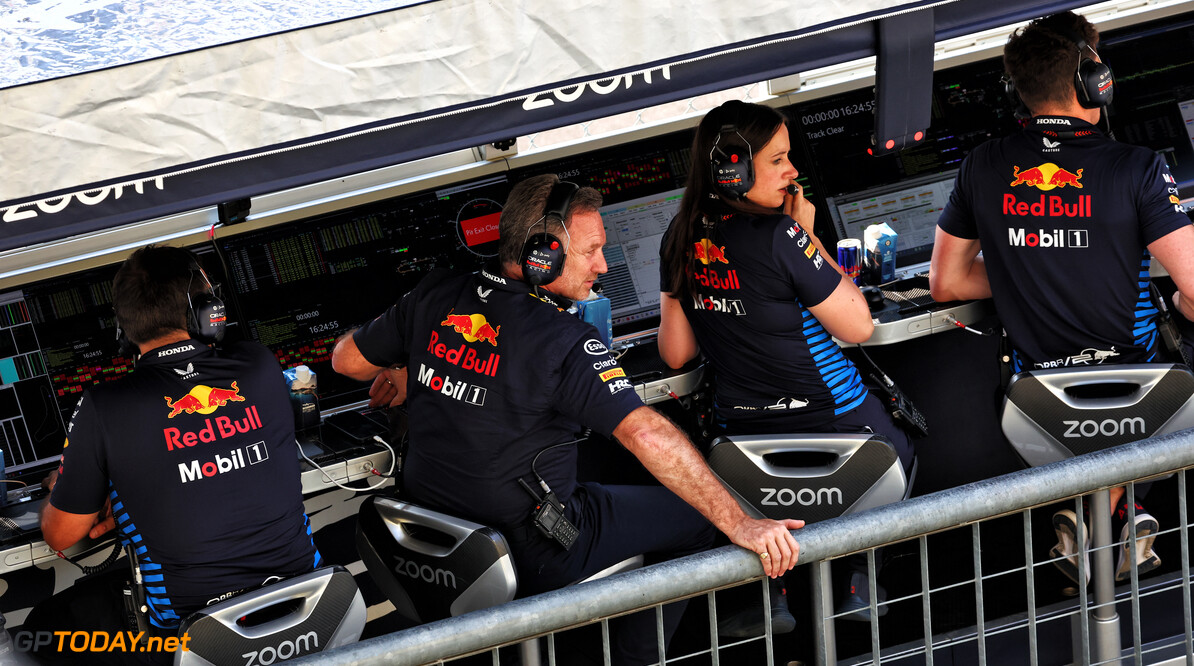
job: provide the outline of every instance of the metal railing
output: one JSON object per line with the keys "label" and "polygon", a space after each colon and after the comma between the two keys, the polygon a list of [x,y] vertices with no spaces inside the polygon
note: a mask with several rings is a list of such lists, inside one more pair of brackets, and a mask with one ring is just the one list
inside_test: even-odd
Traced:
{"label": "metal railing", "polygon": [[[1021,471],[810,525],[796,533],[802,565],[813,565],[816,653],[817,663],[836,663],[832,599],[819,584],[827,560],[856,552],[868,552],[872,618],[881,603],[875,596],[876,573],[873,548],[915,540],[920,554],[920,593],[881,602],[886,605],[908,602],[919,595],[923,618],[923,638],[902,645],[882,647],[880,641],[879,620],[870,622],[871,654],[852,658],[851,662],[892,663],[915,656],[914,663],[933,664],[935,652],[974,642],[975,663],[988,664],[987,644],[1000,633],[1027,632],[1027,662],[1036,665],[1042,627],[1057,627],[1065,617],[1071,618],[1074,662],[1090,664],[1091,613],[1108,612],[1091,604],[1085,588],[1077,590],[1077,607],[1037,608],[1034,595],[1036,570],[1051,560],[1034,556],[1030,510],[1089,493],[1176,472],[1178,525],[1162,532],[1180,533],[1180,574],[1143,589],[1133,566],[1130,591],[1120,603],[1130,607],[1129,661],[1139,664],[1183,653],[1187,664],[1194,664],[1189,561],[1189,523],[1186,502],[1186,469],[1194,466],[1194,429]],[[733,546],[725,547],[386,635],[293,661],[297,664],[431,664],[493,650],[493,663],[498,664],[498,647],[517,644],[536,636],[548,636],[547,662],[554,663],[554,634],[569,629],[600,622],[608,664],[608,619],[639,610],[654,609],[658,620],[662,603],[707,594],[710,606],[709,647],[688,655],[668,655],[665,664],[704,654],[716,666],[723,646],[718,644],[714,590],[760,580],[762,574],[757,555]],[[973,577],[934,588],[930,584],[927,537],[968,524],[972,531]],[[1025,565],[1009,571],[983,572],[981,526],[994,518],[1023,512],[1023,544],[1000,543],[999,548],[1022,548]],[[1144,646],[1141,642],[1141,597],[1180,589],[1184,631],[1168,644]],[[931,595],[966,586],[974,587],[975,621],[970,630],[934,636]],[[984,615],[984,585],[1010,573],[1026,577],[1027,612],[1008,621],[988,621]],[[763,644],[766,663],[774,663],[771,634],[752,639]]]}

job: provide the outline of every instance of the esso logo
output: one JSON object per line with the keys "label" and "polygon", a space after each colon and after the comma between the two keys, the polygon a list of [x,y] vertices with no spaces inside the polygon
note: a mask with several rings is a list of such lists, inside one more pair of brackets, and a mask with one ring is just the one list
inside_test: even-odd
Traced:
{"label": "esso logo", "polygon": [[599,355],[608,354],[608,349],[600,340],[589,339],[584,344],[584,349],[587,354],[592,355]]}

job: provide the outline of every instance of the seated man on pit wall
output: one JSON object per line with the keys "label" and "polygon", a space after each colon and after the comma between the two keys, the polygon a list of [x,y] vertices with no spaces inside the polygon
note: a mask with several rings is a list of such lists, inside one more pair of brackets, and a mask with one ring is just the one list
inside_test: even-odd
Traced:
{"label": "seated man on pit wall", "polygon": [[[403,473],[404,495],[414,501],[499,529],[508,540],[516,564],[521,596],[559,588],[640,553],[667,558],[698,552],[713,544],[713,524],[734,542],[760,555],[765,573],[775,578],[795,565],[799,547],[788,530],[803,527],[803,521],[752,520],[723,488],[692,444],[670,421],[645,405],[592,326],[565,312],[573,300],[586,298],[596,278],[607,270],[602,250],[605,240],[599,192],[564,182],[549,174],[525,180],[513,188],[500,219],[499,263],[473,275],[433,271],[386,313],[338,341],[332,359],[337,372],[372,383],[374,404],[395,404],[405,399],[409,416],[409,446]],[[577,481],[577,443],[582,426],[618,440],[665,486],[608,486]],[[657,662],[654,613],[631,614],[616,631],[614,651],[616,663]],[[529,520],[536,503],[520,481],[541,494],[551,489],[579,534],[569,547],[546,537]],[[665,632],[669,638],[684,607],[680,602],[665,607]]]}
{"label": "seated man on pit wall", "polygon": [[[952,195],[938,222],[930,276],[932,295],[938,302],[992,297],[1012,348],[1011,371],[1108,363],[1142,363],[1158,360],[1157,309],[1150,303],[1149,282],[1150,253],[1162,263],[1179,288],[1172,301],[1186,319],[1194,319],[1194,229],[1178,201],[1176,184],[1165,162],[1150,149],[1114,142],[1097,125],[1114,89],[1110,71],[1098,58],[1098,32],[1083,16],[1065,12],[1035,20],[1009,37],[1003,57],[1008,82],[1032,116],[1022,132],[978,146],[963,162]],[[1124,487],[1111,489],[1113,533],[1125,542],[1117,567],[1117,580],[1129,577],[1128,537],[1136,534],[1140,572],[1154,569],[1161,561],[1151,548],[1159,523],[1137,503],[1134,527],[1129,525]],[[1053,517],[1060,541],[1052,553],[1065,573],[1077,581],[1076,521],[1074,511],[1062,510]]]}
{"label": "seated man on pit wall", "polygon": [[[254,342],[229,343],[216,350],[203,342],[222,335],[223,309],[194,255],[182,248],[149,246],[133,253],[114,277],[112,301],[119,329],[139,351],[135,370],[122,378],[86,389],[71,419],[59,469],[50,478],[51,494],[42,508],[41,526],[46,543],[60,552],[86,537],[96,538],[116,527],[122,543],[133,546],[144,577],[150,636],[176,636],[181,620],[196,610],[272,580],[308,572],[322,564],[303,508],[292,409],[279,365],[270,350]],[[122,565],[110,573],[82,580],[33,609],[23,627],[28,631],[137,631],[126,625],[122,593],[131,569]],[[172,652],[126,654],[112,651],[106,657],[172,662]],[[53,644],[37,656],[45,660],[79,660],[76,653],[55,654]]]}

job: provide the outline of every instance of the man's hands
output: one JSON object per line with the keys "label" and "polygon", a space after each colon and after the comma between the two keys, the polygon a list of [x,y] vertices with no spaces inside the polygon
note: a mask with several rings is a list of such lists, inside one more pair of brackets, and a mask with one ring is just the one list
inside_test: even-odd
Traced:
{"label": "man's hands", "polygon": [[[76,514],[60,511],[52,505],[48,496],[43,502],[40,511],[40,521],[44,540],[53,550],[62,551],[72,546],[85,536],[96,539],[114,529],[115,525],[110,498],[106,499],[102,508],[98,512],[87,514]],[[54,470],[42,480],[42,486],[52,492],[58,480],[58,472]]]}
{"label": "man's hands", "polygon": [[760,558],[765,574],[772,578],[776,578],[793,568],[797,562],[799,551],[799,545],[789,531],[802,528],[805,524],[802,520],[787,519],[782,521],[766,520],[758,520],[747,517],[732,530],[727,531],[727,535],[736,544],[756,553]]}
{"label": "man's hands", "polygon": [[382,370],[374,380],[369,391],[370,401],[369,406],[373,408],[380,407],[390,407],[402,404],[406,398],[406,394],[408,370],[404,368],[387,368]]}
{"label": "man's hands", "polygon": [[111,499],[106,500],[103,508],[96,514],[95,521],[89,530],[88,535],[90,539],[96,539],[115,528],[115,523],[111,505]]}

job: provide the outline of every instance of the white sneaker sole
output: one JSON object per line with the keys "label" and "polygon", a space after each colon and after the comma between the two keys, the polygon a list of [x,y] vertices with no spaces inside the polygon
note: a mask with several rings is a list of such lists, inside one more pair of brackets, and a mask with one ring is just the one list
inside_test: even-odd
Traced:
{"label": "white sneaker sole", "polygon": [[[1053,526],[1060,542],[1050,550],[1050,557],[1055,558],[1053,562],[1056,567],[1071,580],[1078,584],[1079,578],[1079,567],[1077,541],[1077,518],[1073,510],[1062,510],[1053,515]],[[1089,554],[1088,550],[1084,549],[1086,582],[1088,583],[1091,575]],[[1090,533],[1087,529],[1086,536],[1086,543],[1089,547]]]}
{"label": "white sneaker sole", "polygon": [[[1153,552],[1152,548],[1159,526],[1158,521],[1146,512],[1136,515],[1135,524],[1135,534],[1137,553],[1136,560],[1138,575],[1142,575],[1157,568],[1161,562],[1160,558]],[[1122,582],[1130,579],[1131,559],[1129,533],[1130,525],[1125,525],[1121,532],[1120,539],[1122,545],[1115,578],[1117,582]]]}

